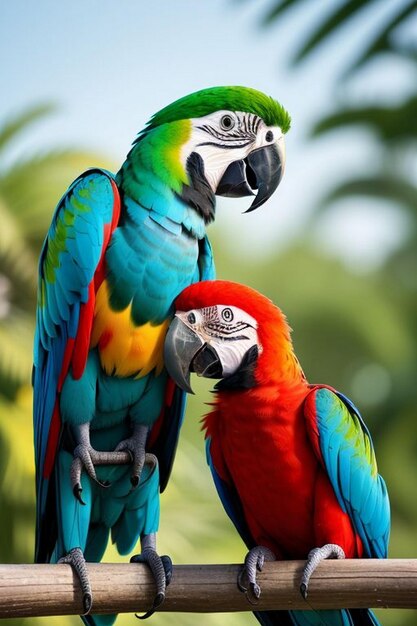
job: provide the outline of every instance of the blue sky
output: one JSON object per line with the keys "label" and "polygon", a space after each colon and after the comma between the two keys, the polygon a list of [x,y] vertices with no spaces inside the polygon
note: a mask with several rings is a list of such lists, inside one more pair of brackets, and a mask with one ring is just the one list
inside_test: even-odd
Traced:
{"label": "blue sky", "polygon": [[[273,247],[282,247],[300,233],[315,204],[327,189],[350,173],[359,173],[378,157],[374,144],[359,131],[329,136],[313,143],[306,140],[311,123],[335,106],[334,83],[351,57],[351,45],[366,40],[367,33],[389,13],[389,3],[377,3],[371,20],[355,19],[345,31],[345,46],[336,38],[296,70],[288,68],[288,61],[298,42],[317,18],[316,3],[303,3],[302,10],[293,11],[276,27],[265,30],[259,27],[260,18],[270,3],[263,0],[186,0],[141,2],[137,0],[73,0],[63,3],[52,0],[16,0],[2,5],[0,27],[0,79],[5,91],[0,103],[0,121],[32,104],[51,100],[59,105],[59,112],[36,128],[18,147],[16,155],[57,145],[68,144],[102,151],[118,164],[122,162],[134,137],[152,113],[180,96],[204,87],[219,84],[242,84],[260,89],[279,99],[292,113],[293,127],[287,139],[287,171],[279,190],[267,205],[250,215],[239,216],[249,202],[219,201],[217,228],[231,228],[239,221],[240,241],[230,241],[237,249],[243,244],[255,254]],[[389,207],[378,206],[379,220],[375,222],[375,207],[370,203],[349,202],[339,206],[331,215],[317,223],[315,241],[355,266],[372,266],[400,239],[406,225],[393,215]],[[410,82],[410,73],[388,60],[383,65],[369,70],[346,90],[340,85],[338,97],[364,101],[387,98],[387,79],[390,83],[389,97],[398,97],[406,91]],[[335,0],[321,0],[320,7],[331,7]]]}

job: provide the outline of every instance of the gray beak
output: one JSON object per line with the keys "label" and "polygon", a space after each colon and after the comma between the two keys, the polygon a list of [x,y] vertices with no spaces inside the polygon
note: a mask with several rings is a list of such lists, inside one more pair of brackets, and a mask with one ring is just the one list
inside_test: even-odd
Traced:
{"label": "gray beak", "polygon": [[272,195],[278,186],[282,178],[284,165],[283,160],[283,156],[276,143],[255,150],[251,153],[245,159],[231,163],[225,172],[217,187],[216,194],[228,197],[242,197],[250,195],[254,195],[254,190],[257,190],[257,195],[249,209],[245,212],[251,212],[266,202]]}
{"label": "gray beak", "polygon": [[165,339],[164,350],[164,363],[169,375],[180,388],[189,393],[193,393],[190,383],[190,373],[195,372],[200,376],[212,378],[220,378],[222,374],[222,367],[216,351],[199,337],[198,334],[182,322],[181,318],[175,317],[171,323]]}
{"label": "gray beak", "polygon": [[190,385],[190,367],[194,357],[205,343],[187,326],[176,316],[171,323],[166,336],[164,346],[164,360],[165,366],[170,376],[179,387],[185,391],[192,394],[194,393]]}

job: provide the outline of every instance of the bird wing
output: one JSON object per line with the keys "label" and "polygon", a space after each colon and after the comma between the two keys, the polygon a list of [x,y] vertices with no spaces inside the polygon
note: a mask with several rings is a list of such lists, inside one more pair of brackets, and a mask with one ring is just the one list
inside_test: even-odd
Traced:
{"label": "bird wing", "polygon": [[347,397],[329,387],[314,385],[306,400],[304,412],[309,436],[318,457],[327,473],[342,510],[348,514],[363,544],[366,557],[385,558],[387,554],[390,526],[390,506],[385,482],[378,473],[374,450],[370,434],[357,409]]}
{"label": "bird wing", "polygon": [[79,378],[84,370],[89,350],[96,291],[104,276],[104,253],[120,216],[120,197],[112,175],[104,170],[94,169],[86,172],[76,179],[58,204],[40,256],[37,315],[34,349],[33,385],[34,391],[34,435],[36,474],[37,512],[36,561],[42,561],[46,559],[51,546],[51,534],[47,524],[42,524],[45,518],[50,519],[49,512],[53,505],[54,489],[50,483],[61,430],[61,422],[59,410],[59,394],[70,365],[75,378]]}
{"label": "bird wing", "polygon": [[249,550],[256,545],[248,527],[245,518],[242,504],[236,489],[224,463],[221,449],[217,441],[208,436],[206,440],[206,454],[207,462],[210,468],[215,486],[223,506],[227,514],[236,528],[240,536]]}

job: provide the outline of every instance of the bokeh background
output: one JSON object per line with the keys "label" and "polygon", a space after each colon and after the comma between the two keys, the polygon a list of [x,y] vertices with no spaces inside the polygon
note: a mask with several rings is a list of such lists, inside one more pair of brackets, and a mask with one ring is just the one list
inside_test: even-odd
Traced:
{"label": "bokeh background", "polygon": [[[13,0],[0,6],[0,71],[2,91],[0,102],[0,562],[31,562],[33,557],[34,499],[30,379],[37,259],[55,204],[73,178],[85,168],[98,164],[117,171],[135,136],[153,112],[182,95],[211,85],[240,84],[259,88],[280,100],[293,116],[293,127],[287,137],[287,169],[281,186],[265,207],[243,216],[249,201],[219,200],[216,223],[210,229],[219,276],[249,283],[272,298],[286,312],[294,331],[294,343],[309,381],[329,383],[350,396],[361,409],[373,434],[380,470],[387,481],[391,497],[393,523],[390,556],[417,557],[417,186],[417,2],[408,0],[323,0],[314,3],[300,0],[154,0],[148,3],[131,0],[74,0],[70,2]],[[163,498],[159,547],[178,563],[241,562],[245,550],[217,500],[205,460],[199,421],[210,398],[210,385],[197,382],[197,396],[190,401],[172,480]],[[201,615],[159,614],[151,619],[154,625],[255,625],[252,614]],[[415,626],[415,611],[384,611],[379,614],[386,626]],[[21,620],[22,624],[74,626],[81,623],[77,617]],[[136,624],[134,616],[119,617],[119,625]],[[110,549],[108,560],[118,558]]]}

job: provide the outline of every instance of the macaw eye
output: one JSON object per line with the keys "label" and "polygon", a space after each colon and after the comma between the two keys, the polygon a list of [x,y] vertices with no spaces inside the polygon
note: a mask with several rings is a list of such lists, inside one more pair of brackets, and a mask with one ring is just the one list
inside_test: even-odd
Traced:
{"label": "macaw eye", "polygon": [[196,320],[195,314],[192,312],[190,312],[187,317],[188,322],[191,324],[195,324]]}
{"label": "macaw eye", "polygon": [[233,129],[235,125],[235,120],[229,115],[225,115],[221,118],[220,123],[220,125],[222,129],[227,131]]}
{"label": "macaw eye", "polygon": [[227,322],[231,322],[233,320],[234,316],[232,311],[230,308],[226,308],[222,310],[221,315],[223,320]]}

